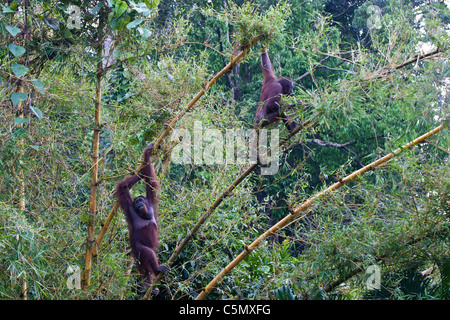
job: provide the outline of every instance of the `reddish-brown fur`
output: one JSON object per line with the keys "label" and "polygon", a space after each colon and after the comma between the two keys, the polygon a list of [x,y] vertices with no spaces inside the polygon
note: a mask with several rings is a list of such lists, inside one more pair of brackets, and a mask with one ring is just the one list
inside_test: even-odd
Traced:
{"label": "reddish-brown fur", "polygon": [[261,59],[262,71],[264,78],[259,102],[255,117],[255,125],[257,126],[264,127],[281,119],[285,124],[288,130],[291,131],[295,128],[296,124],[292,121],[284,113],[280,112],[281,105],[280,101],[282,95],[289,95],[293,93],[293,81],[289,78],[282,77],[278,78],[276,77],[269,57],[267,52],[267,48],[265,48],[261,55]]}
{"label": "reddish-brown fur", "polygon": [[[152,143],[144,150],[144,166],[138,174],[129,176],[117,184],[116,189],[116,195],[123,210],[126,216],[129,232],[129,238],[132,254],[138,261],[137,265],[141,278],[143,281],[142,288],[143,290],[151,284],[151,277],[161,272],[165,273],[170,269],[166,266],[159,266],[156,251],[159,246],[157,220],[159,199],[157,193],[160,189],[153,165],[150,158],[150,150],[154,148]],[[130,194],[129,189],[143,178],[146,185],[146,196],[133,199]],[[145,209],[136,205],[136,199],[145,205]]]}

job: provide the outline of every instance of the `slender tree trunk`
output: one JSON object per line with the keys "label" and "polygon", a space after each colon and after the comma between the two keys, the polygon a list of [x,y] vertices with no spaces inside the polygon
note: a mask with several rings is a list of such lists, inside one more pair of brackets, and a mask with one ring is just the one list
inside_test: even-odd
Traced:
{"label": "slender tree trunk", "polygon": [[[25,178],[22,170],[19,166],[18,171],[19,194],[20,196],[18,206],[19,204],[19,209],[23,214],[26,209],[25,200],[26,202],[25,193]],[[30,67],[28,46],[30,33],[28,29],[28,5],[27,1],[23,1],[23,6],[24,18],[26,49],[27,49],[26,64],[27,69]],[[26,277],[26,271],[24,270],[20,279],[21,290],[20,295],[21,300],[27,300],[27,295],[28,285]],[[30,99],[30,87],[28,81],[28,99],[19,103],[18,108],[20,118],[24,118],[24,107]],[[20,155],[19,154],[19,159],[23,158],[24,152],[24,138],[21,138],[18,147]],[[18,93],[24,93],[23,81],[20,81],[18,89]],[[23,124],[18,125],[23,129]]]}
{"label": "slender tree trunk", "polygon": [[20,279],[21,290],[20,295],[21,300],[27,300],[27,296],[28,284],[26,278],[26,272],[24,271]]}
{"label": "slender tree trunk", "polygon": [[[227,73],[228,82],[229,82],[233,100],[238,101],[241,99],[242,92],[241,87],[241,78],[239,74],[240,66],[241,65],[237,65]],[[226,29],[225,37],[228,45],[230,45],[229,27],[229,23],[226,11],[225,13],[226,19],[225,21]],[[224,50],[223,42],[221,34],[220,27],[217,27],[216,31],[219,39],[220,51],[223,52]],[[222,59],[225,67],[227,65],[225,56],[222,55]],[[223,0],[223,8],[226,9],[226,2],[227,1]]]}
{"label": "slender tree trunk", "polygon": [[[25,197],[25,182],[22,168],[19,166],[17,169],[17,177],[16,175],[18,185],[19,193],[19,200],[18,205],[20,212],[24,213],[26,209],[25,202],[26,198]],[[19,295],[22,300],[27,300],[27,288],[26,273],[25,270],[20,278],[21,291]],[[18,143],[18,147],[19,153],[18,157],[19,159],[23,158],[24,150],[24,140],[25,139],[21,138]],[[18,106],[18,118],[24,118],[23,107],[26,103],[26,101],[21,101]],[[17,92],[20,93],[24,93],[24,88],[21,81],[19,85]],[[23,129],[23,124],[19,124],[18,127]]]}
{"label": "slender tree trunk", "polygon": [[83,279],[83,290],[86,291],[90,283],[92,262],[93,253],[92,253],[95,236],[94,232],[95,224],[95,216],[97,205],[96,206],[98,182],[99,140],[101,129],[100,119],[101,105],[101,85],[103,70],[101,59],[103,52],[103,44],[98,49],[98,55],[99,61],[97,65],[97,72],[96,95],[95,105],[94,126],[94,130],[92,150],[92,169],[91,176],[90,199],[89,211],[88,234],[86,244],[85,265]]}
{"label": "slender tree trunk", "polygon": [[[22,169],[19,166],[17,169],[17,179],[19,187],[19,200],[18,204],[20,212],[24,212],[26,208],[25,205],[25,185],[24,180],[23,173]],[[21,159],[23,155],[24,144],[24,140],[22,137],[18,143],[19,157],[19,159]],[[23,105],[25,105],[27,101],[21,101],[18,106],[18,117],[20,118],[24,118],[23,109]],[[22,84],[23,83],[20,83],[17,92],[20,93],[24,93],[24,88]],[[19,124],[18,127],[21,128],[23,127],[23,124]]]}

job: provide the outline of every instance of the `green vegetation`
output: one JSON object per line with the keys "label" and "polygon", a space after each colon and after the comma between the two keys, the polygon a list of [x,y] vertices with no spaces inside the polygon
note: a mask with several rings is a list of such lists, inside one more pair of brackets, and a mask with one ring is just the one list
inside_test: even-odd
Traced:
{"label": "green vegetation", "polygon": [[[262,37],[241,62],[217,81],[193,107],[176,122],[174,129],[185,129],[192,134],[196,121],[201,121],[203,130],[251,129],[261,88],[260,45],[266,43],[276,74],[294,78],[295,93],[286,112],[308,126],[289,139],[287,151],[280,153],[278,173],[261,176],[259,167],[246,177],[215,209],[173,262],[171,272],[161,280],[159,299],[192,299],[248,245],[302,202],[347,175],[445,122],[443,131],[317,202],[309,212],[266,240],[216,286],[207,299],[449,299],[450,270],[449,67],[450,8],[442,1],[355,1],[351,8],[348,1],[189,1],[85,1],[26,0],[1,2],[0,9],[0,299],[141,299],[137,286],[137,271],[130,256],[127,226],[120,208],[108,228],[96,254],[90,262],[90,250],[116,200],[114,193],[115,184],[139,166],[145,146],[159,137],[168,125],[210,80],[257,37]],[[176,143],[168,135],[153,158],[161,186],[159,262],[165,263],[204,213],[249,164],[177,164],[170,158]],[[368,267],[378,266],[381,283],[379,289],[368,289]],[[82,270],[81,290],[68,285],[77,266]],[[289,135],[281,122],[269,127],[280,131],[280,142]],[[131,191],[134,197],[145,191],[141,182]]]}

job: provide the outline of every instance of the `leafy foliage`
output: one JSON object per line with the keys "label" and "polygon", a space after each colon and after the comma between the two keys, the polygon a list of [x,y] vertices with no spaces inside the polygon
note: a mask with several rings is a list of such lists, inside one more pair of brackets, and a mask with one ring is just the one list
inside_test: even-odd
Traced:
{"label": "leafy foliage", "polygon": [[[285,110],[300,122],[310,121],[314,124],[290,139],[288,150],[280,155],[278,173],[272,176],[261,176],[258,170],[238,185],[216,210],[174,262],[171,273],[163,279],[157,299],[191,299],[247,245],[304,200],[334,182],[444,122],[449,117],[448,100],[448,7],[440,2],[406,1],[357,1],[351,9],[346,1],[201,1],[165,1],[164,6],[157,1],[71,1],[31,0],[5,2],[0,9],[0,247],[0,298],[20,299],[21,282],[28,282],[28,299],[139,299],[135,269],[129,250],[127,226],[120,211],[113,219],[94,261],[91,284],[86,292],[67,287],[69,265],[83,267],[89,215],[95,92],[100,73],[102,91],[99,174],[95,235],[114,204],[114,185],[140,163],[144,146],[158,137],[169,121],[179,114],[202,87],[239,49],[257,36],[264,37],[276,74],[295,79],[295,93]],[[315,205],[309,213],[271,237],[224,278],[208,299],[448,299],[449,213],[450,176],[448,171],[450,138],[447,127],[438,135],[341,189]],[[168,138],[153,159],[161,184],[159,260],[164,263],[204,212],[248,165],[244,164],[176,164],[170,157],[176,142]],[[204,132],[214,128],[224,135],[228,129],[251,129],[262,82],[258,45],[240,64],[208,90],[192,111],[182,116],[174,129],[184,129],[194,137],[194,125],[200,121]],[[381,267],[381,288],[375,291],[367,289],[365,271],[371,264]],[[367,22],[373,12],[367,9],[373,4],[381,8],[380,28],[369,28]],[[74,18],[69,5],[80,8],[80,28],[69,28],[68,20]],[[280,140],[287,135],[282,123],[271,126],[280,130]],[[145,190],[141,183],[132,190],[134,197]],[[208,146],[206,142],[199,151],[202,156]],[[421,59],[422,50],[433,54]],[[25,199],[24,210],[19,204]]]}

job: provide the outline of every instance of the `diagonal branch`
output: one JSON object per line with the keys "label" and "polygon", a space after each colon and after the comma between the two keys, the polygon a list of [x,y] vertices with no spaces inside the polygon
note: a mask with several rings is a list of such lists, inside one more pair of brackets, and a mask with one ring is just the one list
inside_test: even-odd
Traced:
{"label": "diagonal branch", "polygon": [[339,148],[345,148],[349,145],[355,144],[356,142],[356,140],[350,141],[343,144],[341,144],[334,142],[329,141],[325,141],[318,139],[308,139],[308,141],[312,142],[320,146],[330,147]]}
{"label": "diagonal branch", "polygon": [[395,70],[398,70],[404,67],[413,63],[417,63],[422,60],[433,57],[443,51],[439,48],[436,48],[436,49],[432,51],[425,54],[418,54],[413,57],[410,59],[398,65],[383,70],[378,74],[373,75],[367,78],[366,80],[373,79],[379,79],[391,73]]}
{"label": "diagonal branch", "polygon": [[335,142],[327,141],[325,141],[313,138],[315,139],[308,139],[308,141],[324,147],[332,147],[340,149],[342,149],[348,153],[349,154],[354,156],[357,163],[361,168],[365,166],[360,162],[359,156],[354,152],[348,148],[347,147],[347,146],[352,145],[356,143],[356,140],[345,142],[347,143],[341,144]]}
{"label": "diagonal branch", "polygon": [[311,70],[305,73],[301,76],[295,79],[296,82],[298,82],[309,75],[313,72],[320,66],[321,66],[323,62],[324,62],[330,58],[332,57],[330,56],[326,56],[326,57],[320,60],[316,65],[311,68]]}
{"label": "diagonal branch", "polygon": [[[292,220],[300,215],[304,211],[310,208],[319,200],[327,196],[337,189],[341,187],[361,175],[373,169],[390,160],[404,151],[422,142],[442,130],[445,125],[441,125],[405,145],[383,157],[356,171],[327,188],[321,192],[314,195],[297,207],[288,215],[268,230],[248,246],[245,246],[243,251],[229,264],[206,286],[199,296],[197,296],[196,300],[203,300],[224,277],[229,273],[266,239],[270,236],[276,233],[287,225]],[[302,217],[307,215],[309,212],[308,210]]]}
{"label": "diagonal branch", "polygon": [[[188,233],[184,239],[180,243],[175,250],[167,262],[168,265],[171,265],[178,257],[187,244],[193,237],[204,223],[212,214],[217,207],[221,204],[226,197],[230,195],[235,188],[252,172],[259,166],[259,163],[255,163],[246,169],[239,177],[234,180],[232,184],[227,187],[222,193],[200,218],[194,226]],[[305,128],[310,126],[315,122],[307,121],[293,129],[286,138],[281,144],[282,145],[286,144],[290,138]],[[152,286],[151,285],[142,299],[148,299],[151,297],[151,293],[155,284],[159,282],[163,276],[162,272],[156,276]],[[283,152],[284,152],[291,147],[287,147]]]}

